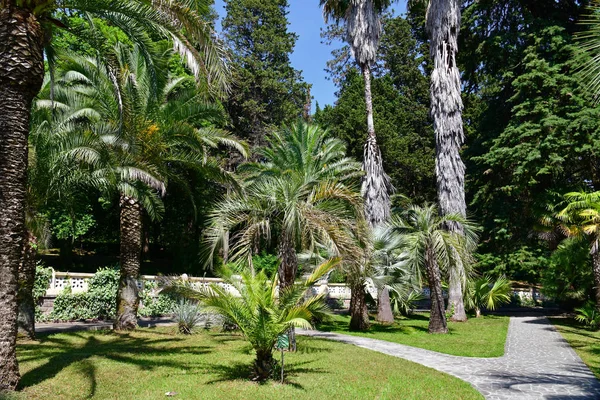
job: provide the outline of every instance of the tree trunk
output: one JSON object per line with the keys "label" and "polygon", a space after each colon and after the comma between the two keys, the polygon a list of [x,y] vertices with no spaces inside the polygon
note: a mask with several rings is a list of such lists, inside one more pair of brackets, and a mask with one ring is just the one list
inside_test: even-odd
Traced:
{"label": "tree trunk", "polygon": [[134,330],[137,326],[137,312],[139,304],[139,296],[137,284],[137,280],[139,276],[140,270],[142,246],[142,210],[138,200],[122,195],[120,201],[120,279],[117,297],[117,313],[114,325],[114,330]]}
{"label": "tree trunk", "polygon": [[0,211],[0,390],[14,390],[19,380],[19,373],[16,355],[18,270],[21,263],[25,226],[26,177],[27,166],[29,122],[31,103],[41,86],[44,74],[43,55],[43,33],[40,25],[34,15],[23,9],[13,6],[14,2],[5,3],[0,12]]}
{"label": "tree trunk", "polygon": [[369,329],[370,325],[367,306],[365,298],[365,286],[363,281],[359,280],[356,282],[351,282],[351,291],[350,312],[351,316],[350,325],[350,330],[361,331],[365,331]]}
{"label": "tree trunk", "polygon": [[36,237],[30,232],[28,232],[24,246],[23,257],[19,272],[18,310],[18,334],[27,337],[33,341],[35,338],[35,305],[36,299],[33,298],[33,289],[35,280],[36,266]]}
{"label": "tree trunk", "polygon": [[[279,256],[280,262],[278,271],[279,279],[279,288],[280,292],[291,286],[293,286],[297,272],[298,262],[297,255],[295,249],[295,244],[291,235],[286,232],[283,232],[280,237],[279,250]],[[296,343],[295,328],[291,327],[288,332],[288,336],[290,345],[290,351],[296,351]]]}
{"label": "tree trunk", "polygon": [[385,285],[380,292],[378,300],[378,308],[377,321],[386,324],[394,324],[394,317],[392,312],[390,299],[389,292],[389,288]]}
{"label": "tree trunk", "polygon": [[254,365],[253,375],[253,380],[261,382],[269,379],[273,371],[276,362],[272,354],[272,349],[266,350],[256,350],[256,359]]}
{"label": "tree trunk", "polygon": [[596,250],[592,255],[593,265],[594,287],[595,300],[597,309],[600,310],[600,251]]}
{"label": "tree trunk", "polygon": [[389,219],[391,206],[390,199],[390,192],[393,190],[390,179],[384,171],[382,159],[380,150],[377,144],[373,116],[370,69],[368,65],[361,65],[365,87],[365,97],[368,135],[367,140],[364,146],[364,154],[363,169],[365,172],[362,182],[361,192],[364,199],[364,205],[365,217],[372,228]]}
{"label": "tree trunk", "polygon": [[451,313],[451,321],[458,322],[465,322],[467,319],[466,311],[464,306],[463,291],[463,287],[461,279],[457,275],[459,274],[451,274],[449,280],[448,305],[448,309]]}
{"label": "tree trunk", "polygon": [[428,245],[425,258],[428,280],[430,292],[431,306],[429,325],[428,329],[429,333],[448,333],[445,313],[441,282],[441,274],[432,248]]}
{"label": "tree trunk", "polygon": [[282,290],[294,284],[295,279],[297,272],[298,263],[294,240],[288,233],[284,232],[281,235],[278,249],[280,262],[278,271],[280,284],[279,288]]}
{"label": "tree trunk", "polygon": [[[436,144],[436,171],[438,200],[441,215],[456,214],[466,216],[466,209],[464,183],[465,167],[460,156],[460,150],[464,140],[460,75],[456,62],[458,48],[457,39],[460,27],[460,2],[456,0],[430,0],[427,15],[427,28],[430,39],[430,55],[433,61],[433,70],[431,76],[431,115],[433,119]],[[466,321],[461,281],[458,277],[450,276],[449,307],[453,310],[452,321]],[[450,231],[462,231],[460,226],[448,226]]]}

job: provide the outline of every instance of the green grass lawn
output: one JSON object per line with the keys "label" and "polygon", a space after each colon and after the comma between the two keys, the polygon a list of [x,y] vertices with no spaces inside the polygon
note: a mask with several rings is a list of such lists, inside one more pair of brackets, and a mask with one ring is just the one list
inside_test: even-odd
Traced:
{"label": "green grass lawn", "polygon": [[171,328],[138,329],[130,334],[119,334],[111,332],[83,332],[56,334],[44,337],[38,342],[20,342],[17,348],[22,377],[19,393],[9,398],[20,399],[166,399],[165,393],[171,391],[177,392],[175,399],[390,399],[484,399],[481,395],[464,381],[411,362],[342,343],[303,337],[298,338],[298,353],[292,354],[286,353],[286,384],[282,385],[276,382],[258,384],[248,380],[253,355],[250,346],[238,335],[203,331],[191,336],[176,335]]}
{"label": "green grass lawn", "polygon": [[599,380],[600,378],[600,332],[587,329],[573,319],[559,318],[550,318],[551,321],[557,329],[568,342]]}
{"label": "green grass lawn", "polygon": [[365,332],[354,332],[348,331],[349,315],[336,315],[333,321],[322,324],[317,328],[326,331],[333,331],[353,335],[385,340],[453,355],[473,357],[498,357],[504,355],[504,350],[509,321],[509,317],[486,316],[478,318],[469,318],[467,322],[448,322],[449,333],[445,335],[432,335],[427,332],[428,324],[428,314],[414,314],[409,318],[398,318],[392,326],[382,325],[372,321],[371,331]]}

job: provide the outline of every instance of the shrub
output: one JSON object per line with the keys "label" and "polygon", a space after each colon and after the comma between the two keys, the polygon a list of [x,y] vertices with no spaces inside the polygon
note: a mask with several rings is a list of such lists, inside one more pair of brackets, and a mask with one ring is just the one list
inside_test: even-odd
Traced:
{"label": "shrub", "polygon": [[116,268],[100,268],[96,273],[88,282],[88,291],[81,293],[73,293],[69,285],[56,297],[53,309],[48,318],[52,320],[68,321],[72,320],[89,319],[110,319],[115,317],[116,311],[116,298],[119,280],[119,270]]}
{"label": "shrub", "polygon": [[161,293],[155,295],[154,293],[159,285],[155,282],[145,282],[143,290],[141,294],[141,306],[138,311],[139,316],[152,317],[165,315],[173,313],[177,304],[176,297],[172,295]]}
{"label": "shrub", "polygon": [[575,318],[578,322],[583,323],[587,327],[591,329],[598,329],[600,326],[600,314],[594,303],[588,301],[583,307],[575,309],[576,314]]}
{"label": "shrub", "polygon": [[52,268],[48,267],[44,267],[42,263],[38,261],[36,266],[36,270],[34,284],[32,292],[32,296],[35,304],[35,322],[42,321],[46,318],[42,313],[40,305],[40,300],[45,294],[49,287],[52,275]]}

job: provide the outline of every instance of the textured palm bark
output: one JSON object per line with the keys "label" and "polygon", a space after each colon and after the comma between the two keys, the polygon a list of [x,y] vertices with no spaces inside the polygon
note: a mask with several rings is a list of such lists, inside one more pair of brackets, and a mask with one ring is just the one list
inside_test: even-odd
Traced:
{"label": "textured palm bark", "polygon": [[[453,214],[466,215],[464,183],[465,167],[460,155],[460,149],[464,142],[462,115],[463,105],[461,97],[461,85],[460,74],[456,62],[456,57],[458,49],[457,40],[460,27],[460,2],[456,0],[430,0],[427,12],[427,28],[430,39],[430,55],[433,61],[430,90],[431,96],[431,115],[433,119],[436,144],[436,168],[437,190],[440,213],[444,215]],[[449,276],[449,309],[453,310],[452,320],[463,321],[467,319],[464,307],[462,281],[457,276]],[[455,224],[447,227],[450,230],[462,232],[461,227]]]}
{"label": "textured palm bark", "polygon": [[365,97],[367,120],[368,135],[364,148],[363,169],[365,173],[362,182],[361,192],[364,199],[364,204],[365,218],[372,227],[376,226],[389,219],[391,206],[390,195],[392,188],[390,179],[384,170],[382,158],[380,150],[377,144],[373,116],[370,69],[368,65],[361,65],[365,86]]}
{"label": "textured palm bark", "polygon": [[277,363],[273,357],[271,349],[266,350],[257,350],[256,357],[253,368],[253,379],[260,382],[268,380],[272,376],[273,370]]}
{"label": "textured palm bark", "polygon": [[21,263],[25,228],[26,173],[27,167],[29,122],[31,103],[41,86],[44,74],[43,55],[43,32],[37,19],[28,11],[15,6],[13,2],[3,1],[0,11],[0,211],[0,390],[14,390],[20,378],[16,356],[18,270]]}
{"label": "textured palm bark", "polygon": [[351,318],[349,328],[356,331],[367,331],[370,327],[370,323],[368,314],[368,310],[365,297],[366,297],[364,282],[359,280],[355,282],[351,282],[351,293],[350,310]]}
{"label": "textured palm bark", "polygon": [[137,200],[126,196],[122,195],[120,201],[120,279],[117,297],[117,313],[114,325],[114,329],[119,330],[134,330],[137,326],[137,312],[139,304],[139,296],[137,284],[137,280],[140,272],[142,245],[142,210],[141,206]]}
{"label": "textured palm bark", "polygon": [[442,333],[444,334],[448,332],[446,319],[445,315],[444,304],[441,281],[441,275],[432,247],[428,246],[425,257],[425,261],[429,286],[431,303],[430,317],[428,329],[429,333]]}
{"label": "textured palm bark", "polygon": [[18,309],[18,332],[19,336],[25,336],[32,340],[35,340],[35,300],[33,296],[33,291],[35,279],[36,267],[36,249],[35,245],[37,241],[36,237],[29,231],[23,248],[23,260],[19,269]]}
{"label": "textured palm bark", "polygon": [[297,255],[295,249],[295,244],[292,237],[288,233],[284,232],[281,234],[278,251],[280,262],[278,271],[280,284],[280,290],[282,290],[293,285],[297,273],[298,263]]}
{"label": "textured palm bark", "polygon": [[594,288],[595,300],[597,309],[600,310],[600,252],[597,251],[592,254],[593,264]]}
{"label": "textured palm bark", "polygon": [[[278,272],[279,280],[279,290],[281,291],[293,285],[294,285],[295,278],[297,273],[298,263],[297,255],[295,249],[295,244],[291,235],[287,232],[283,232],[280,238],[279,248],[278,252],[280,261]],[[288,336],[290,345],[290,351],[296,351],[297,344],[296,339],[295,330],[292,326],[288,332]]]}
{"label": "textured palm bark", "polygon": [[377,321],[384,324],[393,324],[394,320],[393,311],[392,313],[390,298],[389,293],[389,289],[386,285],[380,292],[378,298],[378,308]]}

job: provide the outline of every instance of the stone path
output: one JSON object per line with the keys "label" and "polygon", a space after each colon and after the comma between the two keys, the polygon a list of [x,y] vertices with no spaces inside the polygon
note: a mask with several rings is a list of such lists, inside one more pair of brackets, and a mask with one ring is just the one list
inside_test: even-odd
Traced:
{"label": "stone path", "polygon": [[453,356],[413,347],[374,339],[325,332],[301,330],[298,334],[344,342],[412,361],[457,377],[469,383],[490,400],[540,399],[567,400],[600,399],[600,383],[580,358],[545,317],[511,317],[504,356],[496,358],[477,358]]}

